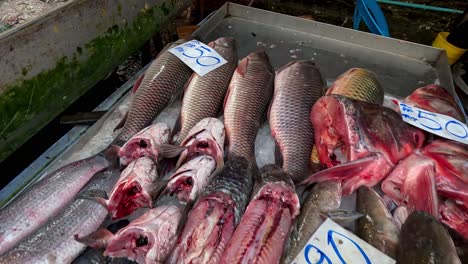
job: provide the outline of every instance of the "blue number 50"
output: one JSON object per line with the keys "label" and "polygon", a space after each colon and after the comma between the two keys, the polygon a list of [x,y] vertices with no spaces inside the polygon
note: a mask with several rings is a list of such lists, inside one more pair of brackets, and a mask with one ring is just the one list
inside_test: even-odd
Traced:
{"label": "blue number 50", "polygon": [[336,234],[341,236],[352,242],[363,256],[367,264],[371,264],[372,263],[369,258],[361,247],[353,240],[348,237],[347,236],[335,231],[331,230],[329,230],[328,233],[328,244],[331,244],[335,252],[343,264],[346,264],[346,262],[343,258],[338,249],[333,238],[333,234]]}
{"label": "blue number 50", "polygon": [[[437,116],[434,114],[429,112],[425,112],[420,110],[418,110],[418,118],[420,118],[420,119],[419,123],[423,126],[429,129],[434,130],[441,130],[442,128],[442,126],[436,121],[428,117],[429,116]],[[421,119],[424,119],[429,121],[436,125],[435,127],[433,126],[426,125],[427,123],[425,124],[421,122]]]}

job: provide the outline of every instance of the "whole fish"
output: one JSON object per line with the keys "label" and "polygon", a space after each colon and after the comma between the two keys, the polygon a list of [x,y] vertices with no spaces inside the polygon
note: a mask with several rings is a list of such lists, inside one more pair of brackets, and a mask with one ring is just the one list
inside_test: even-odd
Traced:
{"label": "whole fish", "polygon": [[251,193],[253,184],[253,178],[256,171],[256,165],[244,158],[233,155],[226,163],[223,170],[219,173],[215,175],[213,179],[204,191],[204,195],[200,197],[188,216],[185,226],[178,238],[177,243],[167,263],[219,263],[221,255],[225,248],[241,218]]}
{"label": "whole fish", "polygon": [[315,142],[321,163],[325,164],[329,168],[312,175],[300,184],[309,184],[313,182],[332,180],[343,181],[343,194],[346,195],[351,193],[362,185],[373,186],[385,178],[397,163],[422,146],[425,138],[424,132],[402,121],[399,114],[388,108],[378,105],[350,99],[339,95],[322,96],[313,107],[311,113],[311,119],[315,133]]}
{"label": "whole fish", "polygon": [[360,68],[352,68],[347,71],[339,76],[335,81],[331,87],[327,90],[326,95],[336,94],[348,97],[348,98],[362,101],[370,103],[382,105],[384,100],[384,91],[379,82],[376,76],[373,72]]}
{"label": "whole fish", "polygon": [[[56,216],[49,219],[46,224],[37,230],[6,253],[0,256],[0,263],[22,263],[69,263],[85,250],[85,245],[75,241],[74,236],[78,236],[87,235],[96,230],[103,222],[107,215],[106,209],[101,205],[89,200],[77,198],[62,212]],[[118,170],[101,173],[97,175],[88,183],[83,192],[92,192],[98,190],[110,190],[115,183],[117,178]],[[37,210],[41,210],[40,206]]]}
{"label": "whole fish", "polygon": [[142,82],[134,97],[123,129],[110,146],[98,154],[88,158],[70,163],[45,176],[0,211],[0,254],[6,251],[46,222],[51,217],[55,215],[69,203],[94,174],[105,169],[118,166],[117,154],[119,149],[114,145],[121,146],[132,136],[150,124],[168,103],[171,97],[189,78],[191,70],[182,62],[166,50],[180,43],[169,44],[148,69]]}
{"label": "whole fish", "polygon": [[204,155],[210,156],[216,161],[216,171],[219,172],[222,168],[224,164],[224,153],[225,131],[223,122],[215,118],[204,118],[191,129],[185,139],[179,145],[187,148],[181,153],[176,165],[176,168],[178,168],[187,161],[197,156]]}
{"label": "whole fish", "polygon": [[233,154],[239,156],[243,156],[247,158],[254,158],[255,144],[255,138],[264,118],[273,93],[274,71],[269,61],[267,54],[263,51],[258,51],[250,54],[240,62],[233,75],[227,93],[224,104],[224,120],[227,137],[228,147],[228,158]]}
{"label": "whole fish", "polygon": [[342,191],[340,182],[330,181],[328,182],[321,182],[316,184],[301,204],[301,210],[291,234],[289,238],[289,242],[283,255],[281,262],[287,264],[291,263],[301,251],[318,228],[323,222],[322,214],[339,209],[341,203]]}
{"label": "whole fish", "polygon": [[0,210],[0,254],[4,253],[20,241],[32,233],[47,222],[52,217],[62,211],[65,206],[71,202],[76,195],[88,182],[96,173],[112,167],[118,168],[118,149],[114,147],[107,150],[105,154],[99,154],[92,157],[71,163],[47,175],[23,192],[5,207]]}
{"label": "whole fish", "polygon": [[269,113],[269,119],[271,134],[274,137],[281,152],[282,160],[282,168],[292,176],[294,181],[298,181],[310,172],[310,160],[312,152],[313,140],[313,129],[309,119],[310,111],[313,105],[322,95],[322,91],[324,84],[319,68],[311,61],[297,61],[289,63],[281,68],[277,73],[275,79],[273,98]]}
{"label": "whole fish", "polygon": [[442,87],[434,84],[431,84],[424,87],[421,87],[413,91],[409,96],[405,98],[403,102],[417,107],[425,110],[450,116],[463,122],[465,121],[464,116],[460,108],[453,97]]}
{"label": "whole fish", "polygon": [[417,211],[410,214],[410,215],[403,225],[401,231],[400,248],[397,259],[398,263],[411,264],[461,264],[461,262],[457,255],[455,246],[448,232],[440,222],[432,216],[422,211]]}
{"label": "whole fish", "polygon": [[365,241],[390,257],[394,259],[396,258],[399,244],[399,230],[393,220],[392,216],[381,197],[372,189],[366,186],[361,186],[357,191],[357,210],[365,215],[358,220],[357,227],[357,235]]}
{"label": "whole fish", "polygon": [[175,94],[182,88],[189,78],[191,74],[190,68],[183,62],[167,50],[186,41],[181,39],[174,43],[168,44],[165,48],[152,63],[147,69],[141,82],[138,88],[133,96],[130,108],[126,116],[122,129],[113,142],[113,144],[120,146],[124,145],[131,137],[149,125],[153,120],[168,104],[171,98]]}
{"label": "whole fish", "polygon": [[235,38],[223,37],[207,44],[225,59],[227,63],[203,76],[193,73],[185,89],[185,93],[182,102],[181,112],[179,119],[180,131],[177,137],[176,143],[181,143],[189,133],[190,130],[201,120],[208,117],[217,117],[220,112],[227,89],[233,73],[237,65],[237,56]]}
{"label": "whole fish", "polygon": [[220,263],[279,263],[287,237],[289,234],[293,221],[300,211],[299,199],[295,191],[294,185],[289,175],[276,165],[265,165],[260,172],[260,178],[256,183],[254,189],[254,195],[246,209],[242,218],[231,239],[227,244],[221,259]]}
{"label": "whole fish", "polygon": [[127,258],[141,264],[150,263],[163,263],[171,251],[176,241],[180,227],[184,224],[183,220],[187,211],[188,205],[175,198],[167,196],[163,196],[158,202],[155,208],[151,209],[125,227],[118,231],[115,235],[106,229],[101,229],[85,237],[79,238],[79,241],[95,248],[105,248],[104,255],[115,258]]}

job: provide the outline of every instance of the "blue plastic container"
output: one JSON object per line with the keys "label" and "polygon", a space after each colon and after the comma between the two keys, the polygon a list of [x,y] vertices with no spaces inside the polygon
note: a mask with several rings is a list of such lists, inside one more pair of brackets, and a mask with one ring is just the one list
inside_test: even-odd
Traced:
{"label": "blue plastic container", "polygon": [[383,13],[379,6],[375,0],[357,0],[355,11],[354,13],[353,26],[354,29],[358,30],[361,21],[362,19],[372,33],[380,35],[390,37],[389,33],[388,26],[387,22]]}

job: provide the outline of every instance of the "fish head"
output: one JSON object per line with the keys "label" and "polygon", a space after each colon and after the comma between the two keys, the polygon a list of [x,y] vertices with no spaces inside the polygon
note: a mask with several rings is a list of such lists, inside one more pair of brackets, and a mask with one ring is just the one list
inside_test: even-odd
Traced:
{"label": "fish head", "polygon": [[216,168],[216,161],[210,156],[198,156],[185,163],[170,177],[167,187],[169,194],[177,196],[180,200],[185,202],[194,201],[195,199],[208,183]]}
{"label": "fish head", "polygon": [[132,222],[127,226],[117,232],[108,244],[104,253],[107,256],[118,258],[126,258],[137,261],[139,263],[154,263],[163,262],[170,252],[176,240],[176,231],[182,216],[180,208],[176,206],[159,206],[150,210]]}
{"label": "fish head", "polygon": [[218,46],[218,45],[225,48],[234,48],[236,47],[236,43],[235,38],[229,37],[223,37],[219,38],[214,41],[214,45]]}
{"label": "fish head", "polygon": [[170,133],[170,129],[168,125],[164,123],[159,123],[148,127],[139,132],[123,145],[119,152],[120,160],[121,165],[127,165],[134,160],[142,156],[147,156],[152,158],[157,161],[159,160],[158,146],[163,144],[167,144],[169,140]]}
{"label": "fish head", "polygon": [[186,138],[181,142],[181,146],[187,146],[187,149],[182,152],[177,163],[176,168],[178,168],[188,160],[198,156],[205,155],[211,156],[216,161],[217,171],[219,171],[224,165],[224,151],[225,133],[224,124],[219,119],[213,118],[204,118],[192,128]]}
{"label": "fish head", "polygon": [[143,156],[129,164],[124,171],[123,171],[119,180],[111,192],[108,204],[108,209],[114,219],[120,218],[128,215],[140,207],[152,207],[152,193],[156,185],[155,183],[157,176],[157,166],[155,161],[148,157]]}

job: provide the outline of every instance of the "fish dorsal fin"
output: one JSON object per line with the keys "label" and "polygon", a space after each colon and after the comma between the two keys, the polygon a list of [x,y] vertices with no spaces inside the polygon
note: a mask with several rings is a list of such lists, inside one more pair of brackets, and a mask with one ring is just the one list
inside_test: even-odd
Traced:
{"label": "fish dorsal fin", "polygon": [[239,74],[243,77],[245,77],[245,73],[246,74],[249,62],[249,58],[244,58],[239,64],[236,70],[237,73]]}
{"label": "fish dorsal fin", "polygon": [[141,86],[142,81],[145,75],[144,73],[140,75],[134,84],[131,91],[132,94],[135,94],[140,86]]}

